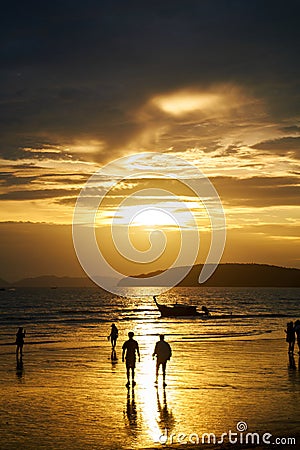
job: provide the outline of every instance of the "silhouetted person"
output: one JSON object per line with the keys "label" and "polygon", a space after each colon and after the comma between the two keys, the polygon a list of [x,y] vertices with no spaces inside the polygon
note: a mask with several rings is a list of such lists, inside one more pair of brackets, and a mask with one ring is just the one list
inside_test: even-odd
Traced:
{"label": "silhouetted person", "polygon": [[300,355],[300,320],[296,320],[295,323],[294,330],[296,335],[298,348],[299,353]]}
{"label": "silhouetted person", "polygon": [[23,353],[23,349],[25,334],[26,334],[22,327],[19,327],[18,331],[16,334],[16,356],[18,359],[19,355],[22,360]]}
{"label": "silhouetted person", "polygon": [[111,342],[112,348],[113,351],[115,349],[117,341],[118,335],[118,329],[115,324],[112,324],[111,327],[111,332],[109,336],[108,335],[108,340],[112,341]]}
{"label": "silhouetted person", "polygon": [[168,360],[170,360],[172,353],[170,345],[164,340],[164,336],[162,333],[160,336],[160,340],[156,343],[155,348],[152,357],[154,358],[156,354],[156,358],[157,356],[156,363],[156,378],[155,382],[157,385],[158,381],[159,368],[161,364],[162,366],[163,378],[163,386],[166,386],[165,378],[166,376],[166,365]]}
{"label": "silhouetted person", "polygon": [[287,323],[287,329],[285,330],[286,334],[286,343],[287,341],[289,345],[288,350],[289,353],[293,353],[294,352],[295,338],[295,332],[293,323],[292,321]]}
{"label": "silhouetted person", "polygon": [[125,342],[124,343],[122,347],[122,360],[124,363],[124,355],[126,361],[127,381],[126,386],[129,387],[130,385],[130,371],[131,369],[132,379],[132,384],[133,388],[136,384],[134,380],[135,373],[136,353],[138,356],[140,362],[140,355],[138,343],[133,339],[134,333],[129,331],[128,335],[129,339]]}
{"label": "silhouetted person", "polygon": [[202,306],[202,310],[204,314],[204,315],[209,316],[210,316],[210,313],[207,307],[206,306]]}

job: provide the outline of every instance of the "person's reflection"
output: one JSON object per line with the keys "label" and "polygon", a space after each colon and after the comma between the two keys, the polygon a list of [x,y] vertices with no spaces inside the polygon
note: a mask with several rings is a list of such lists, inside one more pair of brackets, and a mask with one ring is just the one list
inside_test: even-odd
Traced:
{"label": "person's reflection", "polygon": [[135,399],[135,392],[133,387],[132,390],[128,389],[127,392],[126,413],[126,425],[127,425],[131,435],[134,437],[138,436],[137,435],[138,422],[137,413],[137,409]]}
{"label": "person's reflection", "polygon": [[166,391],[164,387],[163,392],[163,403],[161,403],[161,401],[158,389],[157,390],[157,407],[159,415],[158,424],[160,428],[163,432],[167,429],[169,431],[170,431],[174,428],[175,420],[172,411],[169,411],[167,403]]}
{"label": "person's reflection", "polygon": [[16,361],[16,375],[19,381],[23,381],[22,380],[24,373],[24,367],[22,358],[17,358]]}
{"label": "person's reflection", "polygon": [[114,372],[116,368],[116,363],[117,365],[118,361],[117,355],[115,350],[113,349],[111,353],[111,357],[112,371]]}
{"label": "person's reflection", "polygon": [[117,360],[117,355],[115,350],[113,349],[111,353],[111,360],[112,362],[116,362]]}
{"label": "person's reflection", "polygon": [[289,369],[294,370],[296,370],[296,365],[294,355],[290,353],[289,356]]}
{"label": "person's reflection", "polygon": [[299,373],[296,366],[295,359],[293,354],[289,354],[288,361],[288,378],[292,388],[298,390],[299,381],[300,381],[299,377]]}

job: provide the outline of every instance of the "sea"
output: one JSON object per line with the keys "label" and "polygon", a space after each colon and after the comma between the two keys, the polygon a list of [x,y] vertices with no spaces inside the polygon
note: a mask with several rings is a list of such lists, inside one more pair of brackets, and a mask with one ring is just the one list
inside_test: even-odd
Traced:
{"label": "sea", "polygon": [[[98,288],[25,288],[9,289],[0,292],[0,346],[14,344],[17,327],[22,326],[26,328],[27,334],[26,345],[55,343],[78,340],[98,341],[100,329],[107,330],[110,323],[115,322],[120,327],[129,330],[143,324],[145,328],[145,333],[157,334],[157,330],[163,330],[174,339],[204,339],[215,338],[224,339],[242,336],[253,336],[268,333],[283,333],[284,322],[300,317],[300,288],[294,288],[180,288],[174,288],[158,298],[159,302],[166,305],[181,303],[196,305],[200,312],[203,305],[208,306],[212,317],[208,320],[204,321],[199,318],[161,318],[153,299],[151,291],[146,288],[124,288],[124,296],[120,297]],[[228,318],[217,319],[221,316],[228,315]],[[232,319],[230,314],[240,316]]]}
{"label": "sea", "polygon": [[[0,450],[25,449],[141,449],[176,448],[188,444],[193,448],[210,434],[213,444],[219,444],[220,437],[238,430],[240,442],[246,429],[255,432],[260,439],[267,432],[275,439],[299,439],[300,419],[300,362],[296,343],[294,355],[288,355],[285,331],[287,322],[300,318],[300,288],[174,288],[157,297],[161,304],[187,303],[196,306],[200,312],[203,305],[209,308],[212,317],[161,318],[152,297],[155,292],[146,288],[125,288],[120,297],[97,288],[19,288],[0,291]],[[136,363],[136,387],[126,388],[126,371],[121,357],[123,343],[131,330],[140,347],[141,361]],[[152,353],[159,334],[164,334],[172,349],[172,357],[167,366],[166,388],[160,374],[158,387],[154,385],[155,369]],[[23,360],[17,362],[15,354],[15,336],[19,326],[26,330]],[[119,332],[115,359],[112,354],[108,337],[112,323],[117,325]]]}

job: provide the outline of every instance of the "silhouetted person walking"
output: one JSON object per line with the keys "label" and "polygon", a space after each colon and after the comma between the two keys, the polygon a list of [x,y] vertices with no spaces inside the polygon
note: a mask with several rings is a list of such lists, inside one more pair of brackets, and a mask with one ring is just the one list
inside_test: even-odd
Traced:
{"label": "silhouetted person walking", "polygon": [[172,351],[170,345],[164,340],[164,336],[162,333],[160,336],[160,340],[156,343],[155,348],[152,357],[154,358],[156,354],[156,358],[157,356],[156,363],[156,377],[155,384],[159,383],[158,382],[159,367],[162,365],[163,379],[163,386],[166,386],[165,378],[166,376],[166,366],[168,359],[169,361],[172,355]]}
{"label": "silhouetted person walking", "polygon": [[288,350],[289,353],[293,353],[294,352],[295,338],[295,332],[293,323],[292,321],[287,323],[287,329],[285,330],[286,334],[286,343],[287,341],[289,345]]}
{"label": "silhouetted person walking", "polygon": [[22,360],[23,353],[23,349],[25,334],[26,334],[22,327],[19,327],[18,331],[16,334],[16,356],[18,359],[19,355]]}
{"label": "silhouetted person walking", "polygon": [[133,339],[134,333],[129,331],[128,335],[129,339],[125,342],[124,343],[122,347],[122,360],[124,363],[124,355],[126,361],[127,381],[126,386],[129,387],[130,385],[130,371],[131,369],[132,377],[132,384],[133,388],[136,384],[134,380],[135,373],[136,353],[138,356],[140,362],[140,355],[138,343]]}
{"label": "silhouetted person walking", "polygon": [[118,329],[114,323],[111,326],[111,332],[109,336],[108,335],[108,340],[112,341],[111,342],[112,348],[112,350],[115,350],[116,345],[118,336]]}

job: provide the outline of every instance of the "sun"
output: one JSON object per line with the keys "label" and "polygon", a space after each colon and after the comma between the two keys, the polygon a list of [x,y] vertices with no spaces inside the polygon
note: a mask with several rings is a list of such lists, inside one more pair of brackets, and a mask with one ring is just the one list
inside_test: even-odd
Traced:
{"label": "sun", "polygon": [[171,215],[164,211],[158,208],[150,208],[137,213],[134,217],[131,223],[132,226],[140,226],[145,227],[149,226],[154,227],[159,227],[163,226],[170,227],[178,226],[177,222]]}

